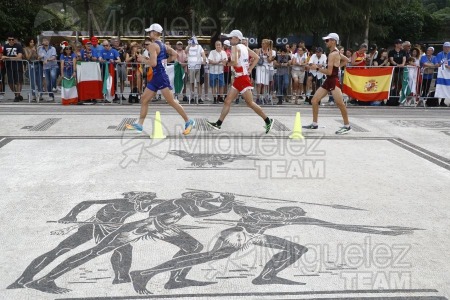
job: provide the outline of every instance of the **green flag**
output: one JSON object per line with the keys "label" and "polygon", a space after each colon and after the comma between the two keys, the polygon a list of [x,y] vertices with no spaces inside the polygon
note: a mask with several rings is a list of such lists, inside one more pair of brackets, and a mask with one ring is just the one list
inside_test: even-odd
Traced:
{"label": "green flag", "polygon": [[404,67],[403,74],[402,84],[402,88],[400,93],[400,97],[399,101],[401,105],[402,104],[405,103],[406,99],[411,93],[411,89],[409,85],[409,74],[408,67]]}
{"label": "green flag", "polygon": [[184,72],[183,66],[178,62],[176,62],[174,68],[175,68],[174,73],[175,73],[174,78],[174,83],[175,93],[178,94],[182,92],[184,83],[183,80],[185,75]]}

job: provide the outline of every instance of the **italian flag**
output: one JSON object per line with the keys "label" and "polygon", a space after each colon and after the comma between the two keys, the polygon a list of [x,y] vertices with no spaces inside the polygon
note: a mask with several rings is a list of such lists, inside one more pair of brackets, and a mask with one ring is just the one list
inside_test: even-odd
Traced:
{"label": "italian flag", "polygon": [[84,101],[92,99],[103,99],[102,89],[103,85],[101,76],[101,72],[99,63],[95,62],[77,62],[77,72],[78,90],[79,100]]}
{"label": "italian flag", "polygon": [[64,105],[72,104],[76,104],[78,101],[78,95],[76,81],[75,77],[69,78],[71,79],[63,77],[62,84],[61,96],[62,100],[61,103]]}
{"label": "italian flag", "polygon": [[114,81],[115,71],[114,64],[108,62],[105,66],[105,71],[103,83],[103,94],[105,95],[105,99],[110,100],[114,99],[115,92],[115,88]]}

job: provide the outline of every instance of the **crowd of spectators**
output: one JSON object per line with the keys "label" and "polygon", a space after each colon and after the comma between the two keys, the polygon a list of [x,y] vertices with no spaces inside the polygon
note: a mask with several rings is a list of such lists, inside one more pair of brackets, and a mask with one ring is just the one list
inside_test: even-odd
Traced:
{"label": "crowd of spectators", "polygon": [[[122,43],[118,37],[101,41],[95,36],[74,43],[64,42],[59,45],[51,45],[48,38],[43,37],[39,44],[33,37],[22,41],[13,34],[9,34],[6,43],[0,47],[0,101],[4,98],[6,81],[13,94],[15,102],[23,101],[22,90],[24,75],[29,79],[32,101],[43,100],[43,96],[47,96],[47,101],[55,101],[55,93],[59,92],[61,79],[76,77],[76,66],[78,61],[108,62],[116,65],[116,94],[113,101],[120,102],[127,100],[127,94],[129,103],[138,102],[146,81],[146,69],[138,63],[140,55],[148,56],[147,47],[152,42],[148,39],[142,42]],[[303,41],[276,48],[272,40],[263,38],[260,48],[253,49],[260,57],[251,77],[255,86],[254,94],[258,104],[273,104],[273,99],[278,100],[277,104],[292,102],[296,104],[303,100],[307,103],[325,78],[323,74],[314,70],[309,70],[309,65],[327,66],[327,56],[321,47],[306,47]],[[179,40],[174,47],[178,55],[177,59],[185,74],[181,90],[177,92],[180,100],[186,102],[196,98],[198,104],[211,100],[207,97],[211,94],[213,103],[219,103],[223,101],[233,79],[233,69],[224,65],[231,59],[231,46],[228,40],[217,40],[212,51],[198,43],[196,38],[192,37],[186,45]],[[356,51],[339,46],[339,50],[349,58],[349,66],[356,67],[379,66],[395,66],[392,87],[393,94],[398,93],[402,80],[402,66],[416,66],[421,73],[417,97],[428,97],[436,69],[450,60],[450,42],[443,43],[443,51],[435,55],[433,47],[424,48],[399,39],[388,49],[362,43]],[[130,92],[125,94],[125,88],[129,84]],[[442,98],[440,105],[447,106]],[[357,103],[357,99],[350,99],[352,103]],[[248,40],[244,39],[242,43],[247,44]],[[172,47],[167,41],[166,47]]]}

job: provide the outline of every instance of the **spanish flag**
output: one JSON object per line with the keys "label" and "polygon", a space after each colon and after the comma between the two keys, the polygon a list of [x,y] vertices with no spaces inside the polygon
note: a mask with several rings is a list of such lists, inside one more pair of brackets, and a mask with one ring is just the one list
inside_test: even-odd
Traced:
{"label": "spanish flag", "polygon": [[355,68],[347,67],[344,74],[343,93],[344,93],[351,97],[361,101],[374,101],[388,99],[389,97],[392,75],[394,67],[364,68]]}

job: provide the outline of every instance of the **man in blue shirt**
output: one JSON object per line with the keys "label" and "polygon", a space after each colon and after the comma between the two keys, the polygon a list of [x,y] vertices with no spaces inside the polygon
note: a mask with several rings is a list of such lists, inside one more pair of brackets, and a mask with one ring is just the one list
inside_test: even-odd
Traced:
{"label": "man in blue shirt", "polygon": [[[119,54],[117,50],[112,48],[110,43],[108,43],[110,42],[106,40],[102,43],[103,49],[98,57],[98,61],[102,64],[101,65],[102,78],[104,78],[105,71],[108,67],[108,63],[114,64],[115,66],[115,63],[119,63],[121,62]],[[106,100],[104,101],[110,103],[108,102],[110,101]]]}
{"label": "man in blue shirt", "polygon": [[43,68],[46,81],[47,85],[46,91],[48,92],[50,97],[48,101],[54,101],[54,96],[53,91],[56,90],[57,83],[56,82],[58,74],[57,73],[57,56],[55,47],[49,45],[49,41],[47,38],[43,38],[42,42],[42,46],[38,50],[38,55],[39,59],[43,61]]}
{"label": "man in blue shirt", "polygon": [[[434,58],[433,63],[434,63],[436,67],[441,67],[445,68],[450,69],[450,42],[445,42],[443,45],[443,51],[439,52]],[[448,106],[445,104],[445,100],[446,99],[442,98],[439,106],[446,107]]]}
{"label": "man in blue shirt", "polygon": [[102,43],[103,49],[98,57],[99,62],[106,62],[115,63],[119,63],[121,62],[119,54],[117,50],[113,48],[111,48],[111,45],[108,40],[107,42],[106,40]]}
{"label": "man in blue shirt", "polygon": [[101,53],[104,48],[100,45],[98,43],[98,38],[94,36],[91,39],[91,44],[92,44],[91,48],[92,54],[92,60],[97,60],[101,55]]}
{"label": "man in blue shirt", "polygon": [[422,92],[421,97],[427,97],[430,87],[431,81],[432,81],[435,68],[433,61],[435,57],[433,54],[434,52],[434,48],[432,47],[428,47],[425,55],[422,55],[420,59],[420,67],[423,68],[423,75],[422,86],[421,88]]}

